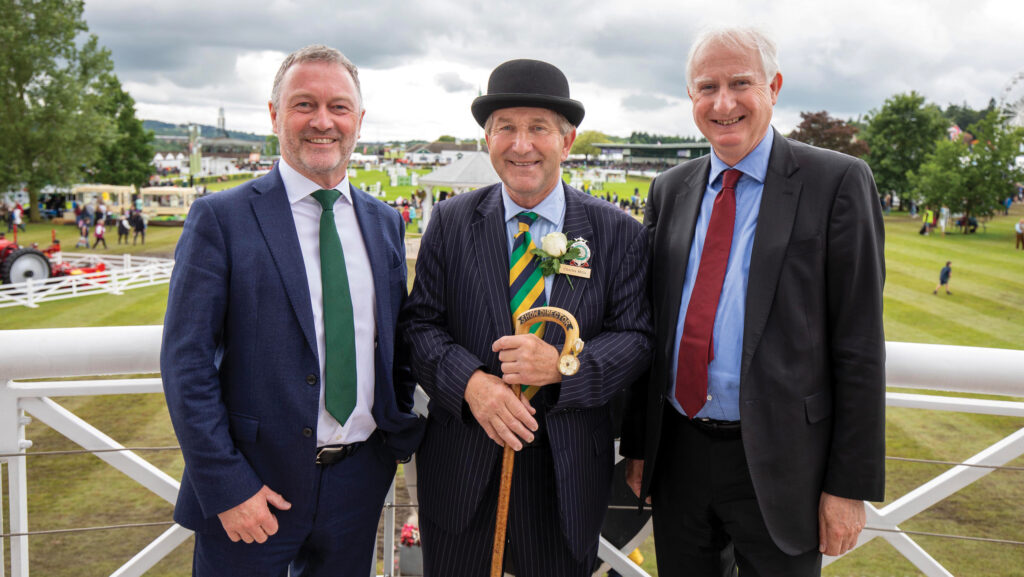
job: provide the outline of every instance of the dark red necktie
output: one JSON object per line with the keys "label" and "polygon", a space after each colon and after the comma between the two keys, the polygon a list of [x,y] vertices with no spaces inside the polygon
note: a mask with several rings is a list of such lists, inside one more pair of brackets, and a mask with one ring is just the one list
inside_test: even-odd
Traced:
{"label": "dark red necktie", "polygon": [[687,309],[679,351],[675,395],[680,405],[690,418],[694,418],[707,401],[708,365],[713,359],[713,331],[715,318],[725,276],[732,242],[736,210],[735,187],[742,173],[734,168],[724,171],[722,188],[715,200],[701,255],[698,271]]}

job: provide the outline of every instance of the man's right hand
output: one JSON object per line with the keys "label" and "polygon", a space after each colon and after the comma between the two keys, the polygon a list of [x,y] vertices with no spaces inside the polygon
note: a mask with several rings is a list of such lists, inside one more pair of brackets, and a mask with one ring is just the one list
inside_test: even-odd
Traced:
{"label": "man's right hand", "polygon": [[270,511],[268,504],[280,510],[287,510],[291,508],[291,504],[280,495],[265,485],[256,494],[240,504],[217,515],[232,542],[241,540],[247,543],[264,543],[269,536],[276,534],[278,527],[276,516]]}
{"label": "man's right hand", "polygon": [[518,397],[506,383],[496,376],[477,370],[470,378],[465,391],[465,399],[474,417],[492,440],[501,446],[507,445],[518,452],[523,446],[521,439],[529,442],[533,440],[533,431],[538,430],[538,424],[532,415],[536,412],[527,399]]}
{"label": "man's right hand", "polygon": [[[642,478],[645,460],[631,459],[627,458],[625,471],[626,483],[635,495],[639,498],[642,488]],[[651,504],[649,495],[646,500],[646,503]]]}

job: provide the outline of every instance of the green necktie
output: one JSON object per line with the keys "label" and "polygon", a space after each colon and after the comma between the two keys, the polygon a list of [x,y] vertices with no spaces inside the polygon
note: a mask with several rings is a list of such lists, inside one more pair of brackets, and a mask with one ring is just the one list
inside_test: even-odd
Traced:
{"label": "green necktie", "polygon": [[357,387],[355,343],[353,308],[343,249],[335,222],[333,206],[341,194],[338,190],[317,190],[312,195],[321,205],[323,209],[320,220],[319,238],[325,347],[325,404],[328,411],[343,426],[356,405]]}

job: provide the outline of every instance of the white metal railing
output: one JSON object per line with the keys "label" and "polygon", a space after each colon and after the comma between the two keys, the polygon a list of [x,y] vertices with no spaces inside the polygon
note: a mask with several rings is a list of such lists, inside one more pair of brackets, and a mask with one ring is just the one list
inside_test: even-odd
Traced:
{"label": "white metal railing", "polygon": [[[25,436],[25,427],[34,417],[89,451],[100,451],[95,455],[172,504],[180,487],[177,481],[89,424],[53,401],[51,397],[162,392],[160,378],[115,379],[82,381],[25,382],[21,380],[102,375],[151,374],[159,371],[160,326],[0,331],[0,436],[0,454],[25,454],[32,444]],[[1024,351],[887,342],[887,380],[891,386],[1024,397],[1024,383],[1018,374],[1024,363]],[[1024,427],[882,508],[868,507],[868,526],[857,546],[882,537],[929,577],[952,575],[907,534],[899,531],[899,525],[994,470],[973,465],[1000,466],[1024,454]],[[29,577],[26,458],[22,457],[0,457],[8,472],[9,521],[10,533],[10,562],[12,577]],[[949,397],[888,392],[887,406],[979,413],[1024,417],[1024,402]],[[190,532],[175,524],[111,575],[121,577],[140,576],[189,537]],[[625,577],[647,577],[646,573],[602,538],[598,556]],[[394,566],[393,547],[394,508],[385,508],[386,529],[384,546],[385,574],[389,576]],[[651,532],[649,523],[638,537],[622,548],[628,553]],[[5,543],[0,539],[0,577],[4,572]],[[0,494],[0,528],[3,512]],[[395,502],[392,489],[388,504]],[[826,566],[836,558],[826,558]]]}
{"label": "white metal railing", "polygon": [[130,254],[112,255],[81,253],[57,253],[55,258],[60,262],[65,262],[74,267],[92,267],[102,262],[106,265],[106,270],[100,272],[54,277],[43,280],[28,280],[21,283],[0,285],[0,308],[16,306],[38,307],[38,303],[101,293],[121,294],[126,290],[168,283],[174,264],[173,259],[134,256]]}

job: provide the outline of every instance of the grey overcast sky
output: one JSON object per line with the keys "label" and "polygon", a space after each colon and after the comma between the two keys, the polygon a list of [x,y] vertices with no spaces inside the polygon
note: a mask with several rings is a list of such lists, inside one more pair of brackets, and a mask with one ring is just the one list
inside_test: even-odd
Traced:
{"label": "grey overcast sky", "polygon": [[1020,0],[773,0],[587,0],[422,0],[315,0],[169,0],[145,3],[134,0],[86,0],[85,16],[90,29],[112,53],[117,74],[136,101],[139,118],[215,125],[218,108],[224,107],[228,129],[270,134],[267,102],[276,69],[287,52],[315,42],[338,47],[359,67],[367,112],[361,140],[432,139],[444,133],[468,139],[481,135],[468,108],[496,65],[513,58],[540,58],[561,67],[569,79],[573,97],[583,102],[588,113],[580,127],[626,137],[634,130],[663,134],[698,135],[685,92],[685,59],[691,40],[705,26],[731,23],[760,26],[778,41],[784,82],[773,123],[785,133],[797,125],[800,111],[826,110],[840,118],[857,117],[879,107],[889,95],[916,90],[937,104],[964,103],[979,109],[1001,94],[1014,75],[1024,71],[1024,3]]}

